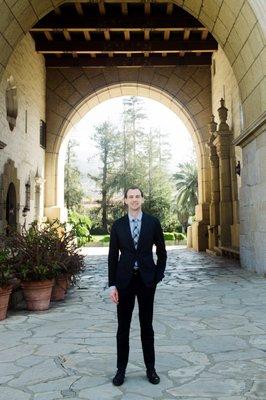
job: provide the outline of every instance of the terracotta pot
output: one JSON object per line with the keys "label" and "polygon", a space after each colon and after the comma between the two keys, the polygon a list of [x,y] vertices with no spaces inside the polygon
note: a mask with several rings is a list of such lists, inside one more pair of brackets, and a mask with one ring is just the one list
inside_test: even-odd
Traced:
{"label": "terracotta pot", "polygon": [[12,290],[12,286],[7,286],[9,287],[1,288],[0,286],[0,320],[2,320],[6,318],[8,306],[10,295]]}
{"label": "terracotta pot", "polygon": [[51,300],[56,301],[64,300],[65,297],[67,292],[68,284],[68,279],[67,275],[63,275],[55,279],[55,282],[52,291],[52,295]]}
{"label": "terracotta pot", "polygon": [[52,290],[53,285],[54,283],[54,279],[50,280],[34,281],[27,282],[27,281],[20,282],[23,290],[25,300],[27,305],[27,309],[33,311],[41,311],[46,310],[49,308]]}

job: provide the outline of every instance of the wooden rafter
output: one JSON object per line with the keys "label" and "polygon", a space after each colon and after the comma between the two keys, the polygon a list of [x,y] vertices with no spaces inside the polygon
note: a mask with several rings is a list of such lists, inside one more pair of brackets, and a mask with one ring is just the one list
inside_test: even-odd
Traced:
{"label": "wooden rafter", "polygon": [[125,30],[124,33],[124,37],[126,41],[129,41],[130,39],[130,31],[129,30]]}
{"label": "wooden rafter", "polygon": [[188,40],[190,35],[190,29],[187,29],[187,27],[184,31],[184,32],[183,36],[184,40]]}
{"label": "wooden rafter", "polygon": [[97,16],[93,17],[89,16],[79,16],[65,17],[59,19],[49,15],[37,23],[31,30],[31,32],[54,31],[58,32],[66,29],[69,31],[78,32],[86,30],[93,32],[103,31],[106,29],[116,32],[122,31],[126,29],[137,32],[143,31],[145,29],[149,29],[153,31],[162,31],[166,30],[177,31],[182,31],[185,29],[192,29],[195,31],[205,31],[206,29],[200,22],[191,17],[178,17],[171,15],[165,15],[163,18],[156,15],[150,15],[148,19],[145,15],[132,15],[134,16],[128,15],[113,17],[109,15]]}
{"label": "wooden rafter", "polygon": [[218,49],[217,42],[204,26],[195,18],[187,12],[181,9],[171,0],[142,0],[138,2],[134,0],[76,0],[70,0],[45,16],[30,30],[35,42],[37,52],[44,54],[47,67],[70,67],[75,66],[94,67],[115,66],[138,67],[150,65],[158,66],[189,65],[210,65],[212,52]]}
{"label": "wooden rafter", "polygon": [[165,30],[164,33],[164,40],[169,40],[170,36],[170,30]]}
{"label": "wooden rafter", "polygon": [[40,53],[71,53],[76,50],[79,53],[105,53],[110,51],[118,53],[125,53],[129,52],[134,53],[148,52],[159,53],[164,51],[174,53],[182,51],[191,52],[211,52],[217,50],[218,46],[217,42],[213,39],[205,40],[206,41],[197,40],[175,41],[177,40],[145,41],[135,40],[125,41],[121,40],[111,41],[113,40],[105,41],[89,41],[85,42],[79,41],[53,41],[44,43],[43,41],[36,41],[36,51]]}
{"label": "wooden rafter", "polygon": [[52,41],[53,39],[52,33],[49,31],[45,31],[44,34],[46,38],[48,41]]}
{"label": "wooden rafter", "polygon": [[71,36],[69,32],[67,31],[69,30],[64,30],[63,33],[64,36],[67,41],[71,41]]}
{"label": "wooden rafter", "polygon": [[144,9],[145,15],[150,15],[151,13],[151,3],[149,2],[145,2],[144,5]]}
{"label": "wooden rafter", "polygon": [[126,66],[130,67],[137,66],[164,66],[187,65],[211,65],[211,54],[205,54],[200,57],[190,54],[183,57],[171,56],[162,57],[158,55],[151,55],[148,57],[138,56],[134,57],[120,56],[115,56],[111,58],[107,56],[103,57],[88,58],[87,56],[80,56],[80,54],[78,58],[73,59],[73,57],[63,56],[60,59],[56,57],[52,56],[46,56],[46,66],[51,68],[68,67],[86,67],[91,68],[109,66]]}
{"label": "wooden rafter", "polygon": [[98,0],[98,4],[99,10],[100,15],[104,15],[106,14],[105,3],[104,5],[104,0]]}
{"label": "wooden rafter", "polygon": [[83,34],[84,32],[84,36],[86,41],[90,41],[91,40],[91,36],[89,31],[84,31]]}
{"label": "wooden rafter", "polygon": [[121,5],[121,11],[123,15],[128,15],[128,7],[126,2],[122,2]]}
{"label": "wooden rafter", "polygon": [[202,40],[206,40],[208,35],[208,30],[206,29],[204,30],[203,30],[201,34],[201,38]]}
{"label": "wooden rafter", "polygon": [[82,5],[81,3],[75,3],[75,7],[78,14],[78,15],[83,16],[84,14],[83,10]]}
{"label": "wooden rafter", "polygon": [[167,10],[166,11],[167,15],[171,15],[173,11],[173,3],[167,3]]}
{"label": "wooden rafter", "polygon": [[144,31],[144,40],[150,40],[150,30],[146,29]]}
{"label": "wooden rafter", "polygon": [[109,30],[105,30],[104,33],[105,40],[110,41],[110,31]]}

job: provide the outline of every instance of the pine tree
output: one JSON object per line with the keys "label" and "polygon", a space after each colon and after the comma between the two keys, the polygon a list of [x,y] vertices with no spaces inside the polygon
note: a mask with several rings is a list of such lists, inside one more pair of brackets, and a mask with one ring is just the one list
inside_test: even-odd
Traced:
{"label": "pine tree", "polygon": [[78,144],[78,142],[74,140],[69,140],[67,147],[64,172],[64,191],[65,203],[68,210],[72,209],[79,206],[81,201],[84,194],[81,183],[81,173],[78,168],[76,164],[76,155],[74,149]]}
{"label": "pine tree", "polygon": [[95,127],[95,131],[93,138],[99,151],[99,157],[101,162],[100,169],[100,173],[94,175],[89,173],[88,172],[88,177],[95,181],[99,187],[101,191],[101,199],[102,221],[102,225],[103,229],[107,231],[108,227],[108,210],[110,201],[116,189],[116,184],[117,176],[116,166],[119,155],[119,142],[117,139],[117,132],[113,125],[110,122],[106,121],[99,125]]}

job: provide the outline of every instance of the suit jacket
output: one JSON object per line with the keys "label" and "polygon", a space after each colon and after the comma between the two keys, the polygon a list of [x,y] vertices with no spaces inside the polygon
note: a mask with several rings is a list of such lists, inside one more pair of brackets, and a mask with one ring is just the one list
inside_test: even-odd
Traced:
{"label": "suit jacket", "polygon": [[[128,214],[115,221],[111,229],[109,253],[108,258],[108,268],[109,286],[115,286],[121,289],[127,287],[131,279],[136,259],[137,260],[142,279],[147,287],[157,283],[163,279],[167,256],[162,228],[158,219],[143,212],[140,232],[137,249],[135,249],[133,239],[131,233]],[[156,244],[157,263],[154,263],[152,251],[153,244]]]}

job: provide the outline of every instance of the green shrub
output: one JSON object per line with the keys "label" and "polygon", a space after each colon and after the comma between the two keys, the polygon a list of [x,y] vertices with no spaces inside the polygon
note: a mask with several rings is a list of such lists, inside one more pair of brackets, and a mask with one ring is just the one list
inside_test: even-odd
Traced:
{"label": "green shrub", "polygon": [[164,232],[164,237],[165,241],[173,241],[175,240],[175,236],[174,233],[168,232]]}
{"label": "green shrub", "polygon": [[105,236],[101,239],[100,240],[101,243],[109,243],[110,241],[110,235],[107,235]]}
{"label": "green shrub", "polygon": [[69,215],[69,222],[72,226],[76,235],[79,247],[80,246],[82,246],[91,241],[91,236],[90,231],[92,224],[91,220],[87,215],[79,214],[79,213],[75,211],[71,211]]}
{"label": "green shrub", "polygon": [[180,241],[181,241],[186,239],[186,237],[183,233],[175,232],[174,231],[175,240]]}

